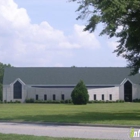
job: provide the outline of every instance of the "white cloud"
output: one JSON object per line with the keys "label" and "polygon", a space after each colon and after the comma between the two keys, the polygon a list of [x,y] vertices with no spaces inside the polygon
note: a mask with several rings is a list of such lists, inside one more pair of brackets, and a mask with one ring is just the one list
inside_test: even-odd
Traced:
{"label": "white cloud", "polygon": [[30,18],[29,18],[25,9],[23,8],[21,8],[19,9],[17,4],[16,3],[15,4],[13,0],[1,0],[0,3],[0,18],[1,18],[3,23],[7,23],[11,24],[12,27],[18,28],[22,27],[23,28],[24,26],[28,26],[30,22]]}
{"label": "white cloud", "polygon": [[[64,32],[60,30],[54,29],[49,23],[45,21],[39,24],[31,24],[31,20],[27,13],[26,9],[22,8],[18,8],[18,5],[12,0],[0,0],[0,55],[0,61],[7,63],[11,63],[16,66],[45,66],[51,64],[52,60],[56,59],[56,62],[58,57],[63,57],[66,59],[67,57],[71,57],[73,52],[71,51],[70,50],[87,48],[85,49],[97,49],[101,46],[94,34],[90,34],[87,32],[83,32],[83,30],[84,26],[76,25],[74,25],[74,30],[72,35],[68,36],[64,35]],[[65,55],[66,52],[69,55]]]}
{"label": "white cloud", "polygon": [[75,30],[74,37],[76,39],[72,39],[76,41],[77,39],[79,45],[80,43],[81,47],[82,48],[90,48],[95,49],[100,48],[100,44],[96,37],[95,37],[94,33],[89,33],[87,30],[86,32],[82,30],[86,27],[78,25],[74,25],[74,32]]}

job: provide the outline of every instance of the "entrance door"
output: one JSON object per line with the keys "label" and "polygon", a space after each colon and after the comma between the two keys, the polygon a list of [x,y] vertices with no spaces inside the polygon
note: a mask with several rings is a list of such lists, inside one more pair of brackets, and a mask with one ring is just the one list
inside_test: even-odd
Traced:
{"label": "entrance door", "polygon": [[127,102],[132,102],[132,85],[128,80],[124,85],[124,100]]}

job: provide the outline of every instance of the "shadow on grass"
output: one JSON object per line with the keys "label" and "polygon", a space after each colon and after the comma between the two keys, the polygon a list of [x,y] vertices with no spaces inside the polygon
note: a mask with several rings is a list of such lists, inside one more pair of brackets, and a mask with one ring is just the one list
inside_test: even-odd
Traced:
{"label": "shadow on grass", "polygon": [[20,116],[13,117],[15,118],[9,117],[1,118],[1,120],[21,121],[45,122],[54,122],[77,123],[84,123],[101,124],[119,124],[136,125],[140,125],[140,112],[124,113],[123,112],[117,113],[98,112],[82,112],[84,113],[79,113],[71,115],[64,115],[60,114],[54,115],[36,115],[34,116],[30,115]]}

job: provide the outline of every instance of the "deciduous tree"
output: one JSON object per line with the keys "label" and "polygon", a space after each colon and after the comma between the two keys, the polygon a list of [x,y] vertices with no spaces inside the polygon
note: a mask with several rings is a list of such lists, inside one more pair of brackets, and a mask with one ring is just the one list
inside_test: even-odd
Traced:
{"label": "deciduous tree", "polygon": [[2,100],[2,86],[4,73],[4,68],[7,67],[11,67],[11,65],[10,64],[6,65],[8,64],[4,64],[0,62],[0,100]]}
{"label": "deciduous tree", "polygon": [[94,32],[95,29],[97,24],[102,23],[103,23],[104,26],[100,34],[101,35],[107,34],[110,38],[115,37],[119,38],[118,39],[119,45],[118,45],[116,50],[113,51],[117,53],[117,56],[121,56],[125,58],[128,62],[128,66],[132,68],[132,73],[130,74],[135,74],[139,71],[140,65],[140,0],[69,0],[72,1],[78,2],[79,6],[80,7],[76,10],[80,12],[80,13],[77,19],[83,19],[87,17],[89,17],[88,23],[85,28],[84,30],[87,31]]}

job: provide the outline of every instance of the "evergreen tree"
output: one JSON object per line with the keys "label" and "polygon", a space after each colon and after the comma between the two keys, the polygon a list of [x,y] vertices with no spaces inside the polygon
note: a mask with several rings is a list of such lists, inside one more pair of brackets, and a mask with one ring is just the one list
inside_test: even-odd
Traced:
{"label": "evergreen tree", "polygon": [[71,96],[73,103],[78,105],[87,104],[87,103],[89,99],[89,97],[87,89],[83,81],[80,81],[76,86],[73,91],[72,90]]}

